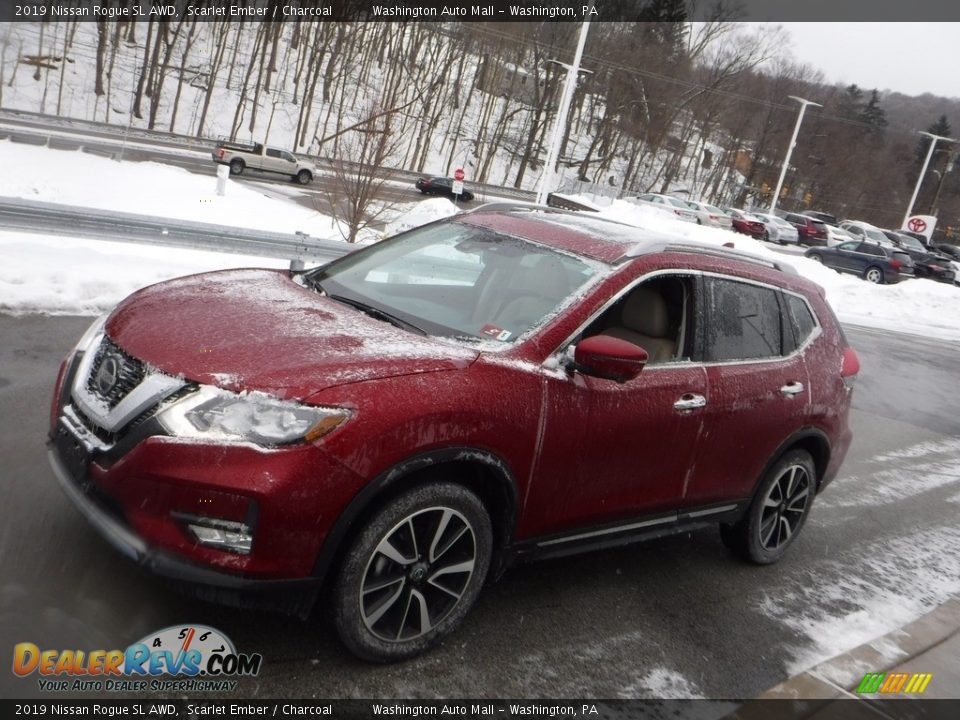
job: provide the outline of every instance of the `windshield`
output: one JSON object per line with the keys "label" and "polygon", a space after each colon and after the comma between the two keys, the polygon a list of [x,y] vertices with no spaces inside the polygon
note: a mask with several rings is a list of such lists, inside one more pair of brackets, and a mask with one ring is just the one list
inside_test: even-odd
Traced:
{"label": "windshield", "polygon": [[902,245],[913,250],[921,251],[925,251],[923,244],[915,238],[901,234],[897,235]]}
{"label": "windshield", "polygon": [[556,311],[595,274],[594,268],[582,259],[515,237],[464,224],[444,223],[415,230],[371,246],[306,275],[306,281],[335,300],[387,314],[406,324],[433,335],[512,341]]}
{"label": "windshield", "polygon": [[892,245],[892,243],[879,229],[868,227],[863,227],[866,237],[875,241],[884,246],[888,247]]}

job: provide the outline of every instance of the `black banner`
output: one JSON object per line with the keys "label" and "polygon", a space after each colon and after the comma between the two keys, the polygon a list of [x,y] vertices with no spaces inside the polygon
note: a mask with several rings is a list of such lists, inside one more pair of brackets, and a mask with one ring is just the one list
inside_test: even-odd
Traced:
{"label": "black banner", "polygon": [[[0,5],[0,22],[73,21],[132,21],[163,20],[296,22],[301,21],[470,22],[638,22],[670,20],[652,0],[440,0],[4,0]],[[937,0],[843,0],[837,1],[817,0],[734,0],[719,5],[714,2],[688,2],[686,18],[693,21],[740,21],[783,22],[787,21],[862,22],[888,21],[903,22],[960,20],[960,3]],[[869,41],[869,28],[851,28],[852,42]]]}

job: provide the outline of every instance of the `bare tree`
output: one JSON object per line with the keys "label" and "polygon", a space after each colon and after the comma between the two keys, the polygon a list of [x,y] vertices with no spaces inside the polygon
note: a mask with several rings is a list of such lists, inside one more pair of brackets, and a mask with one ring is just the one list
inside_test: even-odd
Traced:
{"label": "bare tree", "polygon": [[367,114],[369,119],[339,137],[340,149],[336,159],[332,161],[332,188],[327,195],[334,219],[340,223],[340,231],[346,242],[355,243],[360,232],[374,223],[390,208],[390,203],[383,202],[381,195],[385,184],[389,179],[390,170],[386,166],[392,164],[403,141],[402,135],[394,131],[393,113],[372,106]]}

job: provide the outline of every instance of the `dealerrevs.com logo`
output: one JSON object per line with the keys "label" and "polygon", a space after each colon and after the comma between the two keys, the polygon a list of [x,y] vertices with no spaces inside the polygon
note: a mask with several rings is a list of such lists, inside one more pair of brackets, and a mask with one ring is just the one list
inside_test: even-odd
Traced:
{"label": "dealerrevs.com logo", "polygon": [[39,690],[44,691],[131,692],[156,691],[232,691],[237,685],[236,677],[254,676],[259,673],[263,655],[238,653],[229,637],[214,628],[201,625],[170,626],[147,636],[123,650],[66,650],[42,649],[33,643],[24,642],[14,645],[13,673],[24,678],[37,674]]}

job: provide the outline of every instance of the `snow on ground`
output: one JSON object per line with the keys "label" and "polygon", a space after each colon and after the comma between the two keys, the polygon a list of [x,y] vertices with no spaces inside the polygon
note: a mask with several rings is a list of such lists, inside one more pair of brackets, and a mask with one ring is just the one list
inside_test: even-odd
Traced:
{"label": "snow on ground", "polygon": [[286,267],[289,263],[283,260],[154,246],[57,237],[26,233],[0,232],[0,312],[20,313],[37,312],[96,315],[107,311],[132,292],[148,285],[175,277],[219,269],[250,267]]}
{"label": "snow on ground", "polygon": [[[867,478],[847,476],[845,482],[832,485],[829,492],[817,498],[818,505],[828,507],[865,508],[901,502],[905,498],[950,485],[960,485],[960,438],[947,438],[943,440],[922,442],[894,451],[873,457],[868,462],[868,467],[877,468]],[[897,460],[909,460],[909,472],[905,472],[901,464],[891,464]]]}
{"label": "snow on ground", "polygon": [[[788,664],[787,671],[791,676],[903,626],[939,606],[960,591],[960,530],[953,527],[925,527],[909,535],[885,539],[852,548],[837,554],[836,559],[822,565],[816,572],[799,574],[786,590],[772,591],[760,605],[760,611],[793,630],[802,643],[793,650],[793,661]],[[863,565],[862,558],[877,558],[877,563]]]}
{"label": "snow on ground", "polygon": [[[733,242],[735,248],[792,265],[802,275],[825,288],[827,300],[842,322],[921,335],[960,342],[960,287],[928,280],[910,280],[894,285],[873,285],[849,274],[841,274],[803,256],[778,253],[763,243],[741,234],[732,234],[728,231],[674,220],[668,214],[651,207],[615,199],[611,204],[596,204],[600,215],[621,222],[663,232],[690,242],[700,242],[717,245]],[[573,196],[580,202],[591,204],[594,198]]]}
{"label": "snow on ground", "polygon": [[387,224],[384,236],[388,237],[424,224],[456,214],[459,210],[451,201],[444,198],[433,198],[416,203],[409,211]]}
{"label": "snow on ground", "polygon": [[225,196],[215,195],[217,178],[197,175],[181,168],[153,162],[122,162],[77,151],[65,151],[0,141],[0,166],[9,170],[0,174],[0,195],[56,203],[286,233],[301,231],[318,238],[337,240],[342,239],[330,217],[291,202],[278,203],[275,192],[270,197],[229,180]]}
{"label": "snow on ground", "polygon": [[645,674],[620,692],[620,697],[625,699],[636,698],[681,699],[704,699],[703,695],[685,676],[667,668],[657,667]]}

